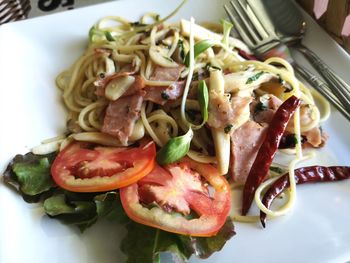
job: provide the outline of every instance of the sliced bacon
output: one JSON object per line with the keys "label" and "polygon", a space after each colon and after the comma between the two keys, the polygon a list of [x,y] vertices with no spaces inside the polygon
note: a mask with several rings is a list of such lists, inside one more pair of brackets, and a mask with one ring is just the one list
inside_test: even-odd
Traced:
{"label": "sliced bacon", "polygon": [[131,135],[136,121],[140,115],[141,107],[143,100],[143,98],[141,94],[138,93],[130,96],[123,97],[115,101],[111,101],[107,107],[101,131],[105,133],[109,134],[118,138],[123,145],[127,145],[129,136]]}
{"label": "sliced bacon", "polygon": [[229,125],[233,125],[239,122],[245,110],[249,109],[249,105],[252,99],[251,97],[244,97],[236,96],[232,97],[230,102],[228,97],[217,93],[213,91],[210,92],[209,105],[209,116],[207,124],[211,127],[216,128],[224,128]]}
{"label": "sliced bacon", "polygon": [[232,133],[231,138],[231,173],[232,177],[235,182],[245,182],[260,147],[263,142],[267,130],[267,126],[262,126],[256,122],[249,120],[239,128]]}

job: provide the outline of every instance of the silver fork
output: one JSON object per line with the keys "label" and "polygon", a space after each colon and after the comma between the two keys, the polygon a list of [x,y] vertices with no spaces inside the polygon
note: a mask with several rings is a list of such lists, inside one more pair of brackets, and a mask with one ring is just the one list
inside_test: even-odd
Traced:
{"label": "silver fork", "polygon": [[[231,6],[223,5],[237,32],[242,39],[249,47],[258,58],[266,58],[271,52],[275,55],[282,52],[273,52],[277,50],[285,50],[284,54],[289,54],[288,46],[283,45],[275,32],[275,28],[271,23],[268,17],[260,10],[264,10],[260,1],[253,1],[253,4],[246,0],[234,0],[230,1]],[[291,56],[288,56],[288,60],[292,65],[298,74],[302,76],[313,87],[318,91],[344,115],[350,122],[350,105],[343,105],[334,95],[327,84],[310,72],[305,68],[297,63]]]}

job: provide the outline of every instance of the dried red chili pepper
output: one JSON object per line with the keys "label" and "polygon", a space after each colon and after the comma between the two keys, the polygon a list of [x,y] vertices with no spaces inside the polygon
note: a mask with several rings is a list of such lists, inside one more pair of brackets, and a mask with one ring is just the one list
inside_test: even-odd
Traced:
{"label": "dried red chili pepper", "polygon": [[281,138],[290,119],[292,115],[300,104],[301,100],[294,96],[291,96],[279,107],[274,115],[272,120],[269,126],[266,136],[259,150],[256,158],[251,168],[243,189],[242,215],[246,215],[250,207],[253,200],[254,195],[257,188],[265,178],[279,145]]}
{"label": "dried red chili pepper", "polygon": [[238,50],[238,54],[244,58],[248,60],[260,60],[254,56],[255,55],[250,54],[245,51],[241,49],[236,49]]}
{"label": "dried red chili pepper", "polygon": [[[331,167],[315,166],[314,166],[300,168],[295,170],[295,178],[296,184],[300,184],[316,182],[324,182],[337,181],[346,179],[350,179],[350,167],[344,166],[333,166]],[[289,178],[288,173],[282,176],[274,182],[263,196],[262,203],[268,208],[270,207],[274,199],[278,197],[289,185]],[[265,227],[266,221],[266,214],[260,210],[260,220],[264,228]]]}

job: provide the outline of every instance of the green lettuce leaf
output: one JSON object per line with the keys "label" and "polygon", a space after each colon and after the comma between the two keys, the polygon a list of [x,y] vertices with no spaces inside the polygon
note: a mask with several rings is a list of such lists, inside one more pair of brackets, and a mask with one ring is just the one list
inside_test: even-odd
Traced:
{"label": "green lettuce leaf", "polygon": [[91,201],[69,201],[64,194],[59,194],[50,197],[44,201],[44,209],[47,214],[52,217],[55,217],[60,220],[67,224],[72,224],[78,226],[81,231],[83,231],[90,226],[96,222],[98,217],[95,203]]}
{"label": "green lettuce leaf", "polygon": [[95,223],[98,219],[103,218],[114,220],[122,224],[128,220],[122,208],[118,192],[109,192],[96,195],[92,194],[76,193],[65,191],[62,193],[58,193],[46,199],[43,204],[45,212],[51,217],[58,219],[66,224],[76,225],[82,232]]}
{"label": "green lettuce leaf", "polygon": [[154,228],[143,225],[130,221],[126,226],[128,232],[126,236],[123,240],[121,244],[121,250],[128,256],[127,263],[152,262],[160,262],[160,252],[167,252],[171,253],[176,262],[185,262],[188,260],[192,253],[182,242],[179,235],[167,232]]}
{"label": "green lettuce leaf", "polygon": [[91,226],[98,220],[102,218],[110,219],[120,224],[124,224],[128,232],[121,245],[121,250],[127,255],[129,263],[144,262],[160,262],[160,254],[164,252],[170,253],[175,262],[186,262],[193,254],[201,258],[205,258],[222,249],[225,244],[235,233],[232,221],[228,220],[216,236],[210,237],[192,237],[166,232],[161,230],[136,223],[130,220],[125,213],[121,204],[119,192],[115,191],[99,193],[76,193],[63,190],[56,186],[53,181],[50,174],[50,167],[55,157],[55,154],[40,156],[29,153],[25,155],[17,155],[11,162],[7,168],[4,175],[4,181],[9,185],[15,187],[22,196],[32,202],[33,200],[38,201],[42,200],[44,209],[48,216],[55,218],[66,224],[75,225],[82,231]]}
{"label": "green lettuce leaf", "polygon": [[149,262],[160,262],[160,252],[166,252],[171,254],[175,262],[187,262],[191,255],[195,255],[201,258],[207,258],[215,252],[220,251],[228,240],[235,234],[232,220],[228,219],[216,236],[210,237],[191,237],[167,232],[157,229],[135,223],[131,221],[126,226],[128,231],[127,235],[122,242],[121,249],[128,257],[128,263]]}
{"label": "green lettuce leaf", "polygon": [[220,251],[231,237],[235,235],[234,226],[232,221],[229,217],[224,225],[216,235],[211,237],[193,237],[181,236],[181,240],[188,248],[194,254],[203,259],[207,258],[215,252]]}
{"label": "green lettuce leaf", "polygon": [[5,183],[13,187],[20,192],[24,199],[29,202],[35,202],[39,201],[41,196],[56,186],[50,174],[50,170],[51,164],[56,154],[42,155],[35,155],[32,153],[28,153],[24,155],[16,155],[14,159],[10,163],[4,173],[4,179]]}

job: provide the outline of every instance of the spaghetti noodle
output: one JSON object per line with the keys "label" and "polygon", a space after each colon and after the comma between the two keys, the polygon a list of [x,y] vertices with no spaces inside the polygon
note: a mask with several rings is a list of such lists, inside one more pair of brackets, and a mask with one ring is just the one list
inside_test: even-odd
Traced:
{"label": "spaghetti noodle", "polygon": [[[188,156],[198,162],[215,164],[219,167],[229,167],[234,160],[226,155],[218,153],[224,148],[230,151],[231,135],[250,121],[259,122],[254,119],[258,106],[254,109],[252,105],[262,104],[263,110],[270,109],[266,101],[276,100],[281,103],[293,95],[302,100],[305,111],[297,109],[292,120],[287,129],[288,133],[294,134],[296,141],[294,149],[287,149],[295,158],[288,165],[290,185],[287,204],[278,211],[270,211],[261,203],[261,192],[274,181],[275,176],[267,180],[256,190],[255,199],[257,206],[271,217],[283,215],[292,207],[295,200],[296,190],[294,171],[297,164],[311,155],[303,155],[301,139],[303,134],[319,127],[329,116],[329,104],[315,91],[310,92],[308,88],[295,77],[293,67],[286,61],[280,58],[270,58],[263,62],[259,61],[246,60],[238,54],[238,49],[249,49],[238,40],[228,36],[227,32],[218,33],[196,24],[193,19],[176,23],[168,23],[164,21],[172,15],[160,20],[158,15],[149,12],[137,22],[131,22],[124,18],[114,16],[101,19],[90,31],[90,43],[84,54],[76,61],[72,67],[58,76],[56,82],[62,93],[63,100],[69,112],[68,116],[75,129],[70,129],[71,134],[68,139],[90,141],[112,146],[132,144],[148,135],[160,147],[164,146],[169,139],[185,133],[191,128],[195,131]],[[134,95],[142,97],[141,108],[135,111],[137,116],[129,134],[123,140],[106,129],[106,117],[109,105],[121,99]],[[204,80],[209,87],[209,115],[214,122],[209,121],[203,126],[197,91],[199,80]],[[195,56],[197,43],[204,40],[211,40],[212,44]],[[235,219],[241,221],[256,221],[259,217],[251,216],[244,217],[235,215]],[[275,86],[277,90],[264,88],[264,82]],[[189,54],[189,66],[184,66],[185,54]],[[236,182],[235,190],[240,189],[241,182]],[[323,107],[322,114],[314,101]],[[208,24],[212,28],[218,29],[218,25]],[[58,145],[67,143],[60,138]],[[222,94],[217,86],[222,85]],[[138,79],[142,87],[137,86]],[[284,88],[283,92],[276,91]],[[147,25],[147,21],[154,22]]]}

